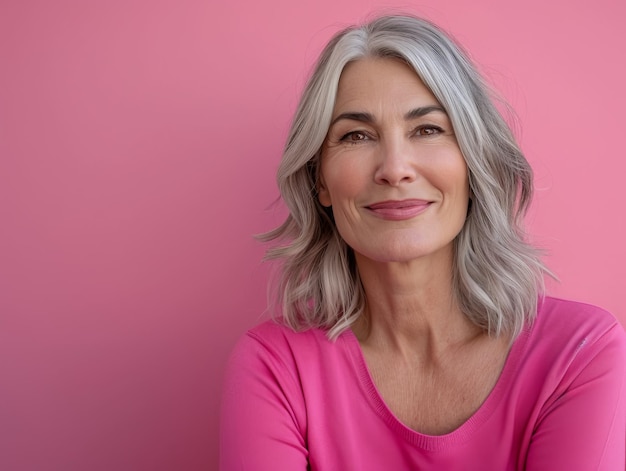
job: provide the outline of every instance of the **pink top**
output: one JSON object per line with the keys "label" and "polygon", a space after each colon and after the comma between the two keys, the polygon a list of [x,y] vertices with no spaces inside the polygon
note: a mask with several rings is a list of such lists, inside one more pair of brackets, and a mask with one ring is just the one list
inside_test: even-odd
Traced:
{"label": "pink top", "polygon": [[593,306],[546,297],[539,309],[537,320],[517,338],[511,349],[498,382],[480,408],[460,427],[447,435],[431,436],[418,433],[402,424],[386,406],[371,379],[358,342],[352,331],[345,331],[335,343],[328,340],[324,331],[315,329],[297,333],[275,323],[267,322],[249,331],[238,343],[228,367],[222,405],[220,469],[224,471],[243,470],[294,471],[311,469],[323,471],[416,470],[551,470],[561,471],[625,470],[626,428],[626,336],[622,327],[609,313]]}

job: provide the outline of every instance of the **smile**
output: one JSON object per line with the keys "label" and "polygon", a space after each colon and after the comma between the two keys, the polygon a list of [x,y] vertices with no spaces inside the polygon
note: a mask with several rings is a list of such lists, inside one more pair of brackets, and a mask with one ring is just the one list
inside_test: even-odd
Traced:
{"label": "smile", "polygon": [[427,210],[432,203],[432,201],[421,200],[417,199],[383,201],[365,207],[371,212],[371,213],[381,218],[389,220],[404,220],[412,218]]}

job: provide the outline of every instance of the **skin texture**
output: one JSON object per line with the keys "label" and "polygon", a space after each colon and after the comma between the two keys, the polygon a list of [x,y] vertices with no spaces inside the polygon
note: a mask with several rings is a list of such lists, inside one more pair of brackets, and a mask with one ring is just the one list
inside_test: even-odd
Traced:
{"label": "skin texture", "polygon": [[[451,251],[451,243],[462,227],[467,211],[469,191],[467,169],[448,117],[435,98],[407,66],[396,60],[367,59],[348,64],[341,77],[332,125],[323,152],[319,201],[326,206],[332,206],[337,226],[343,238],[358,253],[377,262],[409,263],[418,258],[438,258]],[[383,201],[417,199],[432,203],[425,211],[416,217],[392,222],[368,208],[371,204]],[[433,110],[420,118],[406,119],[407,112],[424,108]],[[360,116],[368,116],[372,121],[357,120]]]}
{"label": "skin texture", "polygon": [[331,126],[323,150],[318,191],[320,204],[332,208],[338,231],[354,252],[367,300],[365,314],[353,328],[376,386],[394,414],[408,426],[423,433],[434,434],[448,433],[464,422],[482,403],[496,383],[507,353],[507,339],[490,338],[468,321],[455,302],[452,287],[453,242],[465,222],[470,195],[467,168],[447,114],[412,69],[397,59],[368,58],[350,63],[342,72]]}

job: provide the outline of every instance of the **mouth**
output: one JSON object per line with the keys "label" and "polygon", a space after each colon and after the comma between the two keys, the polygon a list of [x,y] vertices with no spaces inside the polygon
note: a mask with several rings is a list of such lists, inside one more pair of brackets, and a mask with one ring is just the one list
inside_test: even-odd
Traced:
{"label": "mouth", "polygon": [[366,206],[366,209],[370,211],[373,214],[384,219],[395,220],[403,220],[412,218],[426,211],[433,202],[432,201],[417,199],[408,199],[406,200],[391,200],[379,202]]}

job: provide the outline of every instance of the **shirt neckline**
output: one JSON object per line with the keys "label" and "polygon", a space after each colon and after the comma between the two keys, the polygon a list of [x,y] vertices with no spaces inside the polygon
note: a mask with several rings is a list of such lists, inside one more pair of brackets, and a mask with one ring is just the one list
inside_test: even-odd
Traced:
{"label": "shirt neckline", "polygon": [[507,355],[504,365],[496,383],[484,401],[474,414],[456,429],[446,435],[429,435],[418,432],[408,427],[396,417],[384,401],[375,385],[368,368],[360,345],[354,333],[348,328],[340,337],[345,342],[354,366],[360,385],[374,410],[384,420],[387,425],[411,444],[427,451],[440,451],[467,441],[493,413],[503,398],[514,376],[524,352],[531,332],[531,327],[526,327],[514,341]]}

